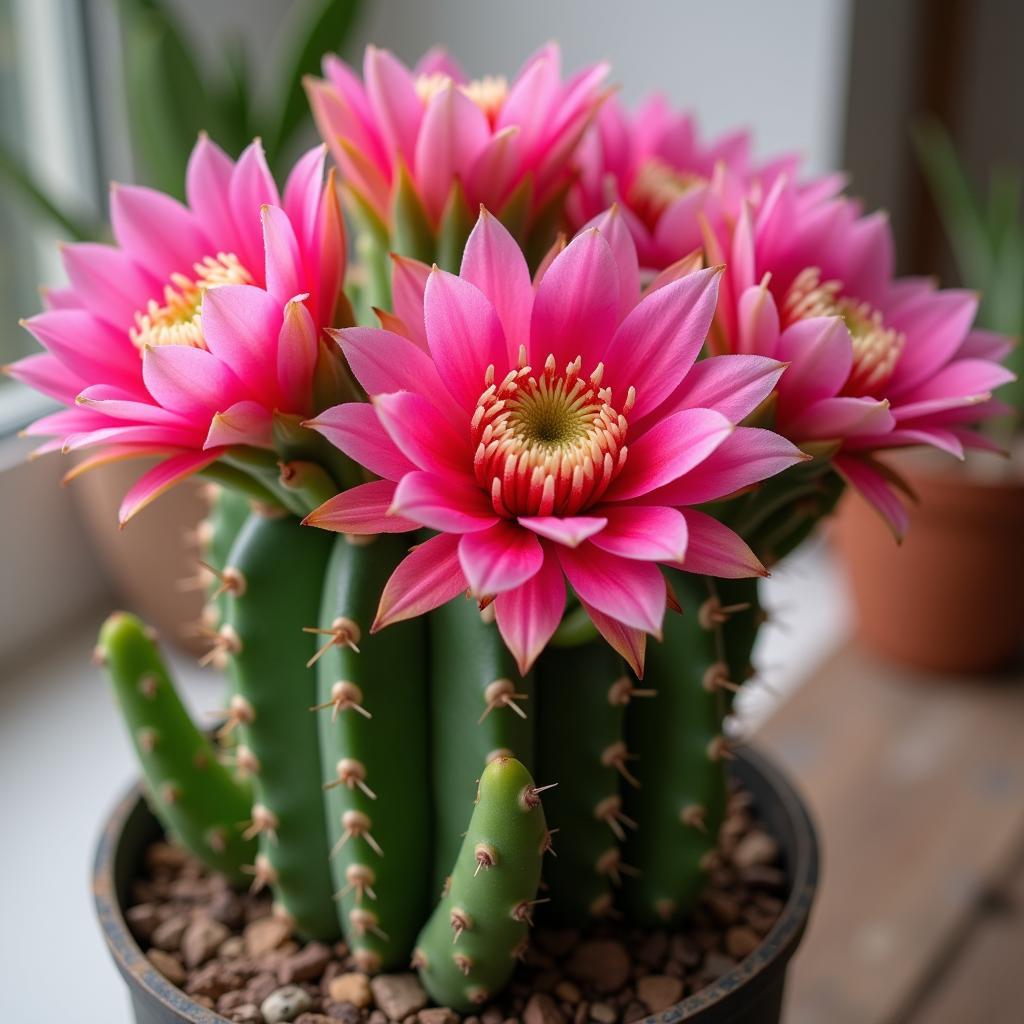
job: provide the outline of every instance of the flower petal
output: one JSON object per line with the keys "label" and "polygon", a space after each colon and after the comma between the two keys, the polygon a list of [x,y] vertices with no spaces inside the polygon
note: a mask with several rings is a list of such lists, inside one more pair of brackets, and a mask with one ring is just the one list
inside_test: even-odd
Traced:
{"label": "flower petal", "polygon": [[686,509],[681,511],[686,520],[689,539],[686,554],[679,567],[688,572],[730,579],[769,575],[764,567],[746,543],[733,531],[706,513],[692,509]]}
{"label": "flower petal", "polygon": [[263,275],[264,257],[261,217],[261,208],[265,205],[280,206],[280,196],[268,166],[262,146],[257,139],[246,147],[235,166],[229,188],[229,202],[239,241],[241,251],[236,254],[250,273]]}
{"label": "flower petal", "polygon": [[375,112],[382,136],[391,149],[401,155],[409,167],[414,166],[414,150],[425,108],[416,91],[414,79],[408,68],[390,52],[373,46],[367,46],[364,63],[364,78],[369,99]]}
{"label": "flower petal", "polygon": [[459,276],[473,284],[491,300],[503,329],[509,366],[517,364],[519,344],[527,344],[533,300],[533,291],[527,264],[520,248],[503,224],[483,208],[466,244]]}
{"label": "flower petal", "polygon": [[636,401],[632,415],[639,417],[655,408],[675,390],[693,364],[706,337],[714,313],[721,269],[712,268],[688,275],[644,297],[617,329],[607,351],[605,383],[623,397],[630,386],[636,387]]}
{"label": "flower petal", "polygon": [[602,636],[616,652],[622,656],[638,678],[643,679],[647,635],[644,630],[632,628],[598,610],[596,607],[581,599],[580,603]]}
{"label": "flower petal", "polygon": [[497,625],[506,644],[516,659],[520,673],[525,676],[559,625],[565,605],[565,588],[562,571],[557,558],[547,551],[539,570],[522,585],[498,594],[494,603]]}
{"label": "flower petal", "polygon": [[266,289],[282,305],[293,297],[306,292],[305,274],[297,238],[292,224],[284,210],[275,206],[265,205],[260,209],[265,257]]}
{"label": "flower petal", "polygon": [[786,329],[780,336],[777,348],[778,359],[790,363],[779,386],[779,406],[784,416],[791,417],[807,406],[840,393],[850,374],[853,363],[853,341],[841,317],[814,317],[799,321]]}
{"label": "flower petal", "polygon": [[623,558],[603,551],[588,542],[577,548],[557,547],[557,556],[570,583],[581,600],[625,625],[656,635],[660,634],[666,603],[666,587],[664,578],[655,563]]}
{"label": "flower petal", "polygon": [[462,408],[472,411],[485,387],[485,375],[489,365],[495,365],[500,380],[506,361],[504,335],[496,312],[489,299],[473,284],[447,272],[436,270],[429,276],[424,295],[424,314],[428,343],[437,371],[448,390]]}
{"label": "flower petal", "polygon": [[834,465],[838,473],[876,509],[890,527],[898,540],[902,540],[909,525],[909,515],[903,502],[881,472],[867,460],[841,454],[834,459]]}
{"label": "flower petal", "polygon": [[608,243],[596,229],[589,229],[576,236],[570,244],[556,256],[541,280],[534,300],[528,356],[533,364],[542,365],[549,354],[554,356],[557,369],[562,370],[579,355],[583,358],[584,372],[589,373],[604,359],[618,319],[620,289],[616,264]]}
{"label": "flower petal", "polygon": [[474,480],[464,476],[422,472],[413,472],[405,475],[397,485],[394,502],[394,511],[433,529],[444,532],[461,534],[486,529],[494,525],[498,519],[486,497]]}
{"label": "flower petal", "polygon": [[271,447],[271,414],[266,406],[251,400],[242,400],[222,411],[218,411],[212,418],[204,445],[204,449],[234,445],[246,445],[258,447]]}
{"label": "flower petal", "polygon": [[770,358],[759,356],[720,355],[702,359],[695,363],[677,390],[658,412],[663,415],[684,409],[697,408],[715,409],[733,423],[738,423],[760,405],[772,392],[786,368],[784,364]]}
{"label": "flower petal", "polygon": [[503,519],[487,530],[464,534],[459,545],[460,563],[473,595],[479,598],[504,592],[523,584],[539,571],[545,555],[535,534]]}
{"label": "flower petal", "polygon": [[375,396],[373,403],[382,424],[398,448],[420,469],[430,472],[462,474],[472,472],[473,458],[466,435],[457,432],[430,401],[419,394],[406,391]]}
{"label": "flower petal", "polygon": [[356,535],[369,535],[408,532],[419,528],[418,524],[390,513],[395,487],[391,481],[382,480],[359,485],[334,496],[306,516],[302,524],[335,532]]}
{"label": "flower petal", "polygon": [[371,632],[376,632],[390,624],[421,615],[445,603],[465,591],[468,586],[459,564],[458,553],[459,537],[441,533],[415,548],[398,566],[385,585]]}
{"label": "flower petal", "polygon": [[237,377],[211,352],[186,346],[165,345],[146,349],[143,359],[143,378],[150,393],[162,406],[201,422],[208,419],[212,414],[248,397]]}
{"label": "flower petal", "polygon": [[528,517],[520,516],[518,520],[519,524],[541,536],[565,546],[574,548],[603,529],[607,522],[607,518],[578,516],[574,517],[536,516]]}
{"label": "flower petal", "polygon": [[335,406],[320,413],[305,425],[317,431],[335,446],[370,471],[391,481],[398,481],[407,473],[415,471],[416,467],[396,445],[385,429],[375,409],[365,402],[352,402]]}
{"label": "flower petal", "polygon": [[309,412],[312,404],[312,385],[318,350],[317,329],[312,317],[299,297],[289,300],[285,306],[277,346],[277,389],[285,411],[303,413]]}
{"label": "flower petal", "polygon": [[629,446],[626,462],[620,474],[609,487],[605,495],[606,501],[622,501],[651,492],[678,479],[708,458],[735,430],[735,426],[719,413],[709,409],[688,409],[673,414],[659,421]]}
{"label": "flower petal", "polygon": [[680,511],[665,506],[646,506],[624,505],[598,507],[597,511],[607,518],[607,526],[590,541],[592,545],[610,553],[626,558],[649,561],[682,562],[687,549],[687,523]]}
{"label": "flower petal", "polygon": [[150,503],[177,483],[213,463],[220,456],[221,452],[186,452],[166,460],[145,473],[140,479],[136,481],[123,498],[118,512],[119,526],[124,527],[129,520]]}

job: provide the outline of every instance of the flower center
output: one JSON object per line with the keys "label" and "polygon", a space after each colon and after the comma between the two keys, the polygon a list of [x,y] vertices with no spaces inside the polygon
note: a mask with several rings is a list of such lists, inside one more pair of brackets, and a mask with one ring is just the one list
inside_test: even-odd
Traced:
{"label": "flower center", "polygon": [[[505,77],[488,75],[458,86],[461,92],[477,105],[493,125],[508,95],[508,83]],[[425,105],[453,81],[449,76],[441,72],[435,72],[431,74],[418,76],[415,83],[416,92]]]}
{"label": "flower center", "polygon": [[819,268],[807,267],[796,276],[782,304],[783,327],[800,320],[820,316],[842,316],[853,341],[853,366],[841,393],[852,396],[874,395],[882,390],[891,378],[906,341],[904,333],[886,326],[882,313],[867,303],[842,294],[841,282],[833,280],[822,282]]}
{"label": "flower center", "polygon": [[651,157],[641,165],[628,191],[627,198],[631,208],[650,226],[656,223],[663,211],[672,203],[694,188],[707,182],[702,176],[674,168],[657,157]]}
{"label": "flower center", "polygon": [[627,416],[636,399],[632,386],[618,410],[613,402],[611,389],[599,387],[605,369],[601,363],[588,378],[582,375],[579,356],[560,373],[551,354],[538,375],[525,362],[525,350],[521,350],[519,369],[510,371],[500,383],[494,384],[494,366],[488,368],[485,391],[481,394],[470,426],[475,450],[474,466],[477,482],[489,492],[496,513],[507,518],[522,515],[573,515],[597,502],[626,463]]}
{"label": "flower center", "polygon": [[214,287],[231,284],[253,284],[253,279],[234,254],[218,253],[216,257],[208,256],[194,266],[195,278],[179,273],[172,274],[170,282],[164,286],[162,306],[155,298],[150,300],[145,310],[135,313],[135,326],[130,329],[131,340],[140,351],[152,346],[177,345],[206,349],[201,326],[201,307],[204,293]]}

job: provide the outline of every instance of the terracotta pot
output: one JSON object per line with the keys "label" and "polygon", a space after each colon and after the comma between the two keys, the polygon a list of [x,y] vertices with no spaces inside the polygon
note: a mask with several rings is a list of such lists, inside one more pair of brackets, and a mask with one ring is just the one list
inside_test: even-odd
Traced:
{"label": "terracotta pot", "polygon": [[970,470],[959,464],[940,468],[932,462],[908,461],[894,465],[920,498],[911,511],[911,525],[905,540],[899,547],[877,513],[855,493],[845,496],[832,532],[852,587],[859,633],[864,642],[880,654],[913,666],[951,673],[987,673],[1008,667],[1024,653],[1024,473],[1004,460],[971,455]]}
{"label": "terracotta pot", "polygon": [[122,605],[133,609],[169,640],[199,655],[209,647],[196,636],[194,630],[206,598],[202,589],[183,589],[182,582],[197,575],[199,551],[191,537],[206,512],[206,504],[199,495],[200,483],[190,480],[176,486],[136,516],[123,530],[118,528],[118,509],[123,496],[135,480],[156,462],[140,459],[95,468],[69,484],[82,521]]}
{"label": "terracotta pot", "polygon": [[[754,799],[763,822],[781,843],[789,885],[789,897],[775,926],[753,953],[707,988],[656,1015],[645,1018],[640,1024],[677,1024],[683,1020],[697,1024],[780,1024],[787,966],[804,933],[817,886],[819,855],[817,838],[805,806],[785,776],[762,756],[744,747],[734,764],[735,774]],[[123,912],[135,878],[139,875],[147,845],[160,836],[161,829],[136,788],[120,803],[106,824],[95,859],[93,889],[100,923],[115,962],[130,991],[136,1024],[227,1024],[224,1017],[199,1005],[159,974],[144,955],[125,924]]]}

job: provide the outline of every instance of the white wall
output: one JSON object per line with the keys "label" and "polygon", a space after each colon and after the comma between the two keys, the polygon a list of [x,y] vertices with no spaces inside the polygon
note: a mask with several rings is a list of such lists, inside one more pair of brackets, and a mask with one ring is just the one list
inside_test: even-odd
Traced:
{"label": "white wall", "polygon": [[835,167],[839,158],[846,71],[846,34],[851,0],[650,0],[516,0],[371,0],[364,25],[366,37],[412,61],[430,45],[443,42],[473,75],[491,71],[512,74],[524,56],[550,38],[561,42],[570,69],[603,58],[611,60],[625,100],[630,103],[656,89],[697,111],[709,132],[745,125],[755,129],[759,154],[793,150],[804,154],[815,171]]}

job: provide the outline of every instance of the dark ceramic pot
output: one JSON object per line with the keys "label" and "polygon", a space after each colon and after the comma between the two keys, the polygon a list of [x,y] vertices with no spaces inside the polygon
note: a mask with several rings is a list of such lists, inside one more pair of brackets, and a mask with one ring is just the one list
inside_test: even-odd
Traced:
{"label": "dark ceramic pot", "polygon": [[[780,1024],[787,966],[804,933],[818,882],[819,852],[816,834],[803,802],[782,772],[760,754],[746,750],[734,762],[734,775],[753,796],[762,822],[781,844],[790,888],[785,907],[775,927],[751,955],[707,988],[660,1013],[647,1018],[640,1024],[674,1024],[683,1020],[701,1024]],[[137,1024],[226,1024],[225,1018],[196,1004],[151,966],[126,926],[123,913],[133,881],[140,871],[146,846],[161,835],[160,827],[136,787],[119,804],[107,822],[95,859],[93,886],[99,919],[118,970],[128,985]]]}

